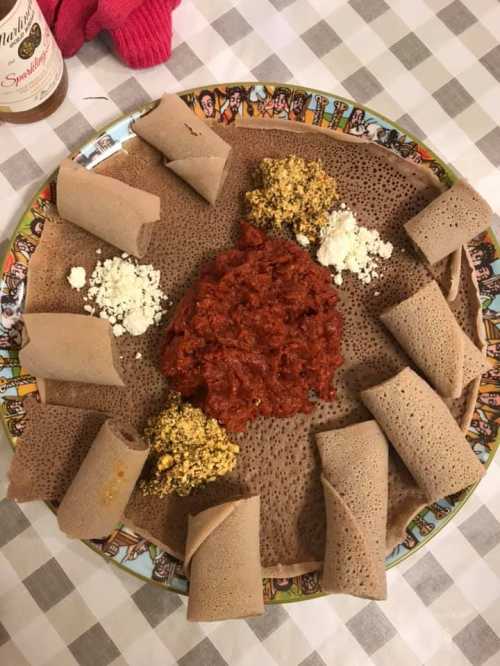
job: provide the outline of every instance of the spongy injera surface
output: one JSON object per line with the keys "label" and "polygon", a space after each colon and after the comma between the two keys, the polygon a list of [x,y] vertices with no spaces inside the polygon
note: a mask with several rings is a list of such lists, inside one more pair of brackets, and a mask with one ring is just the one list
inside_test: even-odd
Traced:
{"label": "spongy injera surface", "polygon": [[[312,433],[344,426],[370,418],[357,396],[360,390],[390,377],[410,362],[378,320],[381,310],[406,298],[431,279],[426,269],[418,262],[405,235],[403,225],[439,193],[438,187],[413,165],[375,145],[340,142],[324,134],[231,128],[216,130],[234,147],[228,177],[216,208],[211,207],[161,164],[161,155],[138,139],[129,140],[125,149],[98,166],[98,171],[162,196],[162,220],[155,225],[154,239],[142,263],[151,263],[162,271],[162,287],[176,302],[193,279],[201,263],[217,251],[234,243],[237,223],[243,212],[243,193],[253,187],[252,174],[262,157],[281,157],[293,153],[309,159],[322,159],[328,172],[336,178],[341,199],[356,212],[360,224],[379,229],[384,239],[395,244],[393,258],[383,264],[380,278],[368,286],[348,275],[340,291],[339,307],[345,318],[342,350],[346,363],[336,374],[337,400],[331,404],[320,403],[311,415],[299,415],[286,419],[258,419],[236,438],[242,447],[236,471],[188,497],[148,498],[135,491],[127,509],[127,517],[167,544],[174,553],[184,553],[188,514],[243,494],[259,493],[261,498],[261,553],[263,566],[323,560],[325,529],[324,499],[320,479],[320,464]],[[69,289],[65,278],[71,266],[80,265],[91,271],[96,259],[95,249],[102,248],[101,259],[118,253],[112,247],[72,225],[57,219],[45,228],[43,248],[36,253],[29,274],[29,311],[82,312],[81,295]],[[81,385],[74,393],[82,407],[99,407],[112,412],[141,430],[147,418],[161,409],[167,386],[158,368],[162,344],[162,328],[154,328],[139,338],[124,336],[118,340],[128,386],[126,390]],[[391,455],[389,486],[389,534],[400,533],[410,516],[425,500],[399,460]],[[466,333],[475,339],[478,304],[468,264],[462,267],[460,294],[452,306]],[[461,422],[469,393],[451,404],[455,417]],[[65,391],[54,387],[51,400],[65,401]],[[444,280],[445,264],[434,265],[433,274]],[[133,360],[137,350],[144,356],[141,361]]]}
{"label": "spongy injera surface", "polygon": [[7,496],[21,502],[44,499],[48,500],[61,501],[71,484],[106,418],[104,413],[50,405],[44,405],[31,397],[25,403],[28,414],[22,441],[18,442],[14,458],[9,473],[10,484]]}

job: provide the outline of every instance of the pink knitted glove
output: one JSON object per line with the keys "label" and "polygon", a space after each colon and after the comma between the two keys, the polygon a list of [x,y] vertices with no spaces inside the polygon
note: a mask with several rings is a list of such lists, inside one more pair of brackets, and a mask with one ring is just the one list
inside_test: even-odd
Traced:
{"label": "pink knitted glove", "polygon": [[62,0],[57,13],[54,31],[55,37],[64,57],[70,57],[78,52],[85,40],[85,26],[90,16],[95,10],[97,0]]}
{"label": "pink knitted glove", "polygon": [[131,13],[143,4],[145,0],[98,0],[96,9],[88,21],[85,30],[86,40],[92,40],[97,34],[103,30],[111,31],[122,26]]}
{"label": "pink knitted glove", "polygon": [[47,22],[52,29],[58,6],[62,0],[38,0],[38,3]]}
{"label": "pink knitted glove", "polygon": [[180,0],[38,0],[45,17],[51,28],[64,57],[69,57],[77,53],[86,39],[91,40],[102,30],[109,31],[117,53],[124,63],[133,68],[144,68],[154,66],[167,60],[171,52],[172,23],[171,12],[180,4]]}
{"label": "pink knitted glove", "polygon": [[81,47],[85,40],[84,29],[90,15],[94,12],[97,5],[97,0],[38,0],[39,4],[46,19],[51,29],[64,57],[69,57],[75,54]]}
{"label": "pink knitted glove", "polygon": [[169,58],[171,53],[172,21],[171,13],[174,8],[178,6],[180,0],[146,0],[130,14],[128,18],[122,26],[110,31],[111,37],[118,55],[130,68],[148,68],[164,62]]}

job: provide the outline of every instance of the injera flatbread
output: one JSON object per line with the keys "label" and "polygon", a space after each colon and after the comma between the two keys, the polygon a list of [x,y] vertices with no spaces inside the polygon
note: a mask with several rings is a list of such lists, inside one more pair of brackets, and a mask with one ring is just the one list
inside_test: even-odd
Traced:
{"label": "injera flatbread", "polygon": [[446,297],[449,302],[453,302],[457,296],[460,285],[460,278],[462,259],[464,249],[462,246],[453,252],[449,257],[449,282],[447,290],[447,295]]}
{"label": "injera flatbread", "polygon": [[371,420],[336,430],[320,433],[316,437],[322,465],[322,477],[327,521],[325,554],[322,575],[322,590],[329,592],[348,594],[370,599],[385,599],[387,594],[385,568],[385,556],[388,492],[388,443],[383,432],[375,421]]}
{"label": "injera flatbread", "polygon": [[57,179],[57,205],[60,216],[66,220],[72,222],[130,254],[141,258],[145,253],[151,238],[151,223],[160,219],[160,200],[158,196],[125,184],[121,181],[97,174],[82,167],[75,162],[68,159],[61,164]]}
{"label": "injera flatbread", "polygon": [[49,500],[60,501],[67,491],[106,418],[104,413],[51,405],[43,405],[32,396],[25,400],[27,415],[25,428],[22,438],[18,441],[8,474],[9,482],[7,497],[20,502],[39,500]]}
{"label": "injera flatbread", "polygon": [[232,147],[223,140],[205,123],[193,113],[177,95],[165,94],[155,109],[135,122],[133,127],[139,136],[162,152],[165,157],[164,162],[165,166],[179,176],[209,202],[214,205],[227,175],[227,161]]}
{"label": "injera flatbread", "polygon": [[110,323],[105,320],[80,314],[56,313],[26,313],[23,318],[23,346],[18,354],[22,367],[35,377],[68,382],[75,381],[103,385],[124,386],[120,359]]}
{"label": "injera flatbread", "polygon": [[185,570],[190,580],[188,608],[188,621],[212,621],[255,616],[264,613],[259,538],[259,517],[260,503],[258,495],[249,498],[239,499],[210,508],[194,516],[189,516],[189,523],[186,550]]}
{"label": "injera flatbread", "polygon": [[488,369],[485,356],[467,336],[463,333],[438,285],[435,281],[431,281],[409,298],[381,313],[381,319],[401,346],[442,397],[458,397],[468,383]]}
{"label": "injera flatbread", "polygon": [[59,507],[57,516],[59,527],[68,535],[74,538],[88,539],[105,537],[115,529],[123,516],[124,510],[145,463],[149,450],[147,445],[133,428],[108,419],[101,427],[90,449],[62,501]]}
{"label": "injera flatbread", "polygon": [[451,187],[405,225],[407,233],[417,247],[430,264],[434,264],[465,245],[476,236],[491,226],[492,210],[488,203],[464,180],[460,180]]}
{"label": "injera flatbread", "polygon": [[393,377],[361,393],[361,398],[373,415],[391,443],[396,449],[429,503],[458,492],[479,481],[484,473],[484,469],[443,400],[421,377],[410,368],[405,368]]}
{"label": "injera flatbread", "polygon": [[[343,202],[356,211],[359,224],[378,229],[396,247],[392,259],[382,264],[381,277],[368,286],[348,275],[339,293],[339,307],[345,318],[342,349],[345,362],[336,374],[337,402],[320,404],[312,415],[300,415],[287,419],[260,419],[236,438],[242,449],[234,472],[185,498],[173,496],[161,500],[135,492],[127,509],[128,520],[181,556],[185,546],[188,514],[196,514],[210,506],[250,492],[261,496],[261,558],[263,567],[274,567],[283,576],[298,569],[289,565],[322,561],[325,547],[325,516],[319,459],[313,433],[341,427],[371,418],[358,396],[360,390],[389,377],[410,362],[378,319],[382,310],[410,296],[430,279],[425,267],[418,262],[402,225],[441,192],[428,172],[375,145],[339,141],[325,133],[305,133],[218,127],[216,131],[233,146],[232,165],[216,208],[209,207],[193,190],[161,166],[162,155],[139,139],[128,140],[125,149],[99,165],[98,171],[161,195],[162,219],[154,228],[155,237],[144,260],[162,270],[161,288],[177,302],[198,272],[201,263],[217,251],[232,245],[243,208],[243,193],[255,186],[251,176],[263,157],[281,157],[294,153],[307,159],[322,158],[327,171],[336,178]],[[29,266],[27,310],[82,312],[82,295],[68,288],[66,277],[71,266],[80,265],[90,272],[95,264],[95,249],[102,247],[102,258],[111,257],[115,250],[78,228],[56,218],[46,223],[42,240]],[[140,432],[149,416],[157,414],[164,404],[167,385],[159,370],[163,335],[161,327],[151,327],[143,337],[123,336],[117,340],[126,373],[127,395],[114,398],[112,390],[88,387],[73,393],[85,407],[103,404],[119,418],[128,419]],[[388,543],[403,539],[405,524],[426,500],[399,458],[391,456],[389,467],[389,508]],[[460,290],[452,308],[466,334],[474,340],[480,307],[469,264],[463,262]],[[461,399],[452,402],[453,413],[459,422],[468,421],[477,390],[472,384]],[[446,262],[433,267],[438,279],[446,276]],[[62,403],[70,398],[68,390],[52,389]],[[141,361],[133,360],[137,351],[143,354]]]}

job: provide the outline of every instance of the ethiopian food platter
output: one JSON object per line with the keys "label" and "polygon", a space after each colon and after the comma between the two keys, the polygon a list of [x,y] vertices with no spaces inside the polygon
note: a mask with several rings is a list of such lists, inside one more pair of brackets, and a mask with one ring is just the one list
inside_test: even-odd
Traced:
{"label": "ethiopian food platter", "polygon": [[490,229],[493,212],[480,195],[405,130],[358,104],[317,91],[260,83],[216,86],[170,95],[114,123],[63,163],[38,194],[18,226],[4,262],[1,303],[1,410],[15,450],[9,472],[8,498],[18,502],[45,500],[56,511],[60,531],[87,544],[133,573],[189,595],[188,620],[219,620],[260,615],[266,603],[301,600],[329,592],[382,600],[387,596],[386,571],[435,534],[457,511],[482,478],[495,452],[499,418],[500,294],[498,250]]}

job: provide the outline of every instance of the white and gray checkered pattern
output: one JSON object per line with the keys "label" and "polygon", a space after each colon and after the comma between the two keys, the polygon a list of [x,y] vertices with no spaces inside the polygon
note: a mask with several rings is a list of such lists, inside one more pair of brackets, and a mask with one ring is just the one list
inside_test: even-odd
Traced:
{"label": "white and gray checkered pattern", "polygon": [[[185,618],[185,599],[142,581],[110,565],[79,542],[70,542],[58,532],[53,514],[41,503],[19,506],[0,500],[0,664],[7,666],[125,665],[238,666],[295,665],[392,666],[396,664],[438,666],[499,666],[500,655],[500,455],[457,518],[421,550],[388,573],[389,599],[381,604],[340,596],[269,608],[262,618],[228,623],[188,624]],[[217,82],[257,79],[297,83],[353,98],[383,113],[422,138],[482,193],[500,214],[500,3],[496,0],[206,0],[184,0],[175,13],[174,51],[169,63],[143,72],[129,71],[110,54],[104,42],[94,41],[68,62],[70,85],[67,101],[52,117],[30,126],[0,125],[0,240],[7,238],[44,175],[52,171],[63,157],[113,118],[167,92]],[[0,498],[5,495],[5,475],[11,455],[7,444],[0,445]]]}

